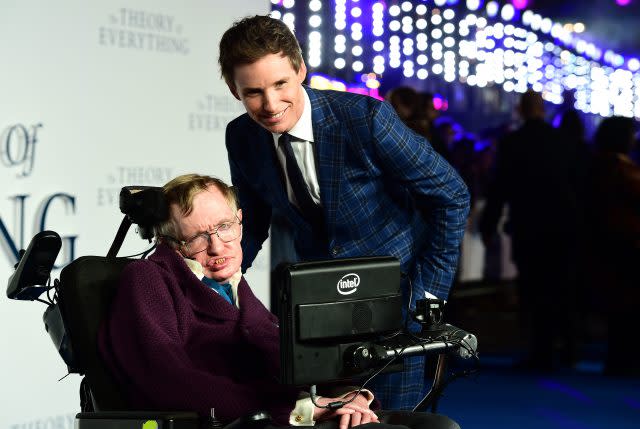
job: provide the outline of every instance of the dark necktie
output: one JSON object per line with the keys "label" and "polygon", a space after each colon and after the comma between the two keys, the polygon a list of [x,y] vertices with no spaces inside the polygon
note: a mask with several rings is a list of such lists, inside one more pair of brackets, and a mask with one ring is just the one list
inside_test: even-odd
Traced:
{"label": "dark necktie", "polygon": [[322,214],[321,207],[314,202],[309,191],[292,149],[291,142],[291,136],[285,132],[280,137],[278,142],[284,152],[286,161],[286,171],[291,187],[299,208],[303,216],[309,221],[314,224],[318,224],[322,223]]}

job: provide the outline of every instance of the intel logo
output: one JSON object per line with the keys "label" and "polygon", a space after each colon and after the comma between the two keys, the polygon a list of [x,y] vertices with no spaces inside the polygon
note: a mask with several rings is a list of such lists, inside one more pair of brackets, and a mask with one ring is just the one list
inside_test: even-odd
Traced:
{"label": "intel logo", "polygon": [[354,273],[350,273],[345,275],[338,281],[337,286],[337,292],[343,295],[348,295],[353,293],[357,291],[357,287],[359,286],[360,282],[360,277]]}

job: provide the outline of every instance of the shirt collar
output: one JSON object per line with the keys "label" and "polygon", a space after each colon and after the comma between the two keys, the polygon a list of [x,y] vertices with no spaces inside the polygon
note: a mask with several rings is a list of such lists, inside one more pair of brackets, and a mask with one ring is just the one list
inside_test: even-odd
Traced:
{"label": "shirt collar", "polygon": [[[297,139],[310,142],[314,141],[313,135],[312,118],[312,111],[310,99],[304,87],[302,88],[304,99],[304,105],[302,115],[298,121],[287,133]],[[275,143],[282,134],[277,133],[272,133]]]}

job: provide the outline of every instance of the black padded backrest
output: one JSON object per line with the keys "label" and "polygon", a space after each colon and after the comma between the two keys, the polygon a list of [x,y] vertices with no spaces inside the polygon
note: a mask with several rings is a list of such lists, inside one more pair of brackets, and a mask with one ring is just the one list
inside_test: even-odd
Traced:
{"label": "black padded backrest", "polygon": [[127,410],[126,402],[113,378],[98,353],[97,338],[101,322],[108,313],[112,299],[117,288],[119,277],[124,267],[135,259],[121,258],[110,258],[94,256],[84,256],[77,259],[63,269],[60,275],[59,303],[67,332],[79,367],[85,374],[92,393],[95,411]]}

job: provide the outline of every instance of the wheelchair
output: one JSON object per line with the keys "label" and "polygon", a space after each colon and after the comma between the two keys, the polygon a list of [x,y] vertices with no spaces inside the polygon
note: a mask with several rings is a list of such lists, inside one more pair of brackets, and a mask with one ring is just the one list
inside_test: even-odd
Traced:
{"label": "wheelchair", "polygon": [[[211,416],[205,420],[194,412],[180,411],[145,411],[130,409],[121,390],[108,371],[98,352],[97,339],[101,322],[107,314],[118,284],[119,275],[127,264],[134,261],[134,257],[117,257],[118,252],[130,227],[135,224],[141,238],[151,241],[154,225],[168,217],[168,208],[158,187],[123,187],[120,196],[120,209],[125,216],[106,256],[81,256],[62,269],[59,278],[51,284],[50,273],[62,244],[58,234],[52,231],[43,231],[35,235],[27,249],[21,251],[19,261],[7,287],[7,296],[12,299],[39,301],[48,303],[43,318],[45,328],[70,372],[84,376],[80,385],[80,413],[76,414],[75,429],[123,429],[136,428],[149,429],[168,428],[173,429],[264,428],[270,422],[266,414],[259,412],[224,424]],[[430,407],[435,412],[438,399],[447,383],[445,377],[447,356],[452,352],[466,358],[476,358],[477,341],[474,335],[455,329],[465,334],[456,340],[449,337],[413,347],[402,346],[403,351],[410,349],[412,354],[438,354],[438,362],[431,391],[415,409],[422,411]],[[434,304],[423,305],[422,318],[425,324],[443,326],[441,309]],[[387,346],[386,353],[390,356],[399,354],[397,350]],[[49,301],[38,298],[45,293]],[[154,247],[140,255],[144,258]],[[442,337],[442,328],[437,335]]]}

